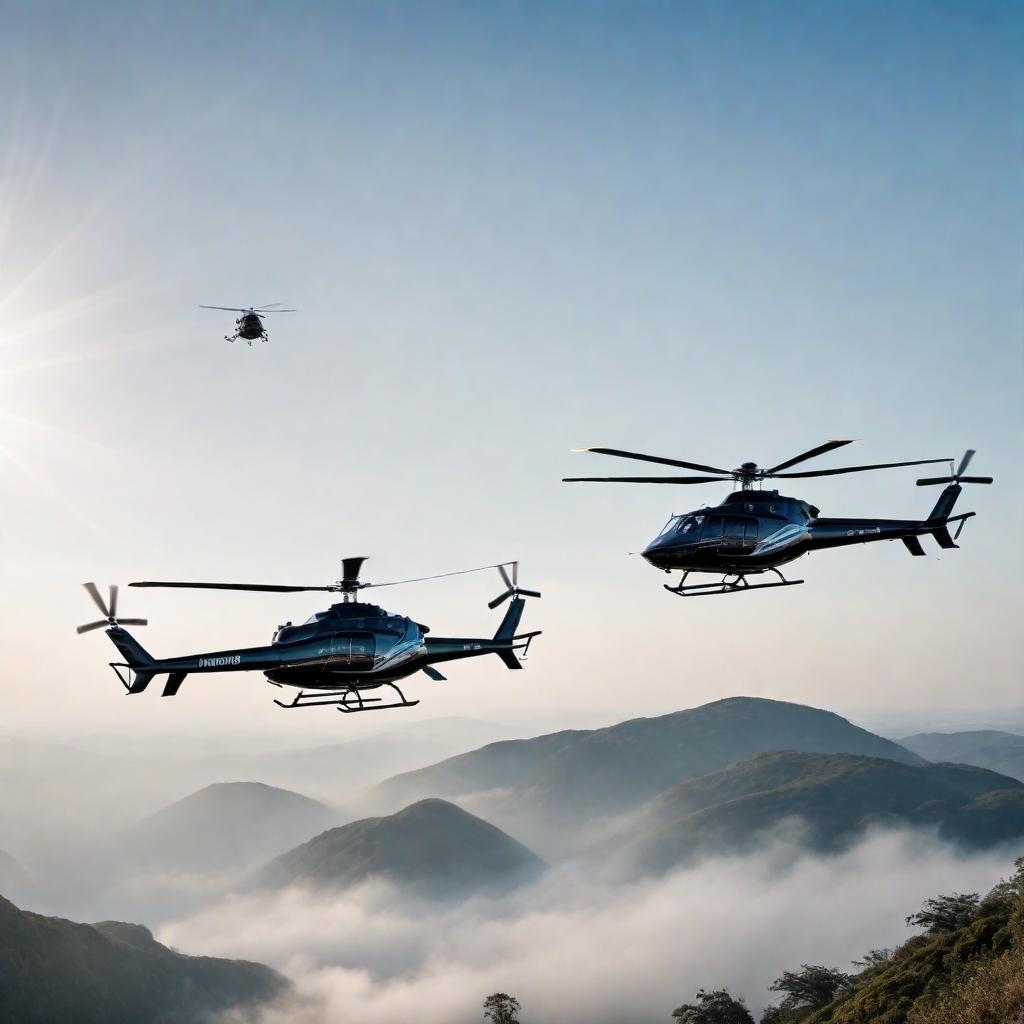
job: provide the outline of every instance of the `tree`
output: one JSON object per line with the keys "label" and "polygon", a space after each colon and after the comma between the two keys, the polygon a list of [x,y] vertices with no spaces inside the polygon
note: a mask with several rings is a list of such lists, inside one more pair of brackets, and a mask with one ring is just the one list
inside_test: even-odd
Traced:
{"label": "tree", "polygon": [[492,1024],[519,1024],[518,1015],[521,1008],[519,1001],[514,997],[504,993],[494,993],[486,998],[483,1003],[484,1013],[484,1019]]}
{"label": "tree", "polygon": [[880,949],[872,949],[867,952],[862,959],[853,961],[854,965],[864,970],[882,966],[890,961],[893,954],[893,950],[889,948],[884,948]]}
{"label": "tree", "polygon": [[905,918],[907,926],[924,928],[929,935],[955,931],[969,924],[977,912],[980,900],[978,893],[960,894],[954,893],[925,900],[920,911]]}
{"label": "tree", "polygon": [[780,1009],[787,1013],[807,1011],[820,1009],[830,1004],[840,992],[852,989],[854,982],[851,976],[837,969],[824,966],[803,964],[798,972],[786,972],[769,987],[771,991],[782,992],[784,996],[780,1004]]}
{"label": "tree", "polygon": [[722,989],[709,992],[702,989],[697,992],[695,1003],[683,1005],[672,1011],[672,1017],[679,1024],[754,1024],[753,1018],[741,999],[737,1000],[731,997],[727,990]]}

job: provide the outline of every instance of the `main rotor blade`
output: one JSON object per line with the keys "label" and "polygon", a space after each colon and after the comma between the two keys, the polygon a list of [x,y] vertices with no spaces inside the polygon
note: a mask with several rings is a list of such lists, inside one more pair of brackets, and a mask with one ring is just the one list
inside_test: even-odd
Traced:
{"label": "main rotor blade", "polygon": [[167,581],[142,581],[129,583],[133,587],[151,587],[174,588],[228,590],[239,591],[278,592],[303,592],[307,591],[330,592],[337,590],[336,586],[301,586],[223,583]]}
{"label": "main rotor blade", "polygon": [[431,576],[378,583],[368,583],[360,585],[364,588],[374,587],[375,588],[418,582],[478,572],[501,567],[510,563],[501,563],[476,568],[440,574]]}
{"label": "main rotor blade", "polygon": [[254,311],[264,310],[268,310],[282,305],[282,302],[277,302],[273,303],[265,304],[258,307],[253,307]]}
{"label": "main rotor blade", "polygon": [[262,315],[264,313],[275,313],[294,312],[298,309],[263,309],[261,310],[254,310],[258,315]]}
{"label": "main rotor blade", "polygon": [[221,310],[227,311],[248,312],[249,308],[229,307],[225,307],[199,304],[199,308],[203,308]]}
{"label": "main rotor blade", "polygon": [[572,452],[588,452],[632,459],[654,463],[690,469],[702,472],[715,473],[731,476],[731,471],[675,459],[666,458],[602,447],[573,449]]}
{"label": "main rotor blade", "polygon": [[920,460],[880,464],[846,467],[825,470],[790,473],[782,473],[766,472],[765,476],[788,478],[804,478],[825,476],[873,470],[885,468],[894,468],[926,464],[949,462],[949,458],[943,459]]}
{"label": "main rotor blade", "polygon": [[83,583],[83,586],[88,592],[99,609],[104,616],[109,616],[110,612],[104,603],[94,582]]}
{"label": "main rotor blade", "polygon": [[975,454],[975,450],[967,450],[958,467],[955,475],[958,477],[962,476]]}
{"label": "main rotor blade", "polygon": [[772,475],[776,472],[843,446],[853,443],[855,439],[846,439],[844,440],[831,440],[815,448],[796,456],[765,471],[765,475]]}
{"label": "main rotor blade", "polygon": [[718,482],[722,483],[729,482],[732,476],[716,477],[691,476],[693,477],[599,477],[563,478],[561,482],[615,482],[638,483],[674,484],[695,484],[713,482]]}

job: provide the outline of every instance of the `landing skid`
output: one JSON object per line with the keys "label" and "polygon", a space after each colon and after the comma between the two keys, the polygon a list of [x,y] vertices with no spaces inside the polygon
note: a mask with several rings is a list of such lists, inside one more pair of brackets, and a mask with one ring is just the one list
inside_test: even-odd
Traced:
{"label": "landing skid", "polygon": [[772,568],[764,571],[773,573],[778,577],[778,581],[763,583],[748,583],[746,574],[741,573],[725,575],[719,582],[695,584],[685,584],[690,572],[684,572],[679,584],[675,587],[664,585],[666,590],[678,596],[711,596],[717,594],[741,593],[749,590],[771,588],[804,584],[803,580],[786,580],[779,570]]}
{"label": "landing skid", "polygon": [[291,702],[273,701],[278,706],[285,709],[335,705],[340,712],[348,714],[364,711],[384,710],[394,708],[416,706],[420,701],[408,701],[398,686],[392,683],[380,684],[389,687],[397,694],[399,699],[385,703],[385,698],[364,696],[362,691],[352,688],[335,691],[318,691],[310,692],[300,691]]}

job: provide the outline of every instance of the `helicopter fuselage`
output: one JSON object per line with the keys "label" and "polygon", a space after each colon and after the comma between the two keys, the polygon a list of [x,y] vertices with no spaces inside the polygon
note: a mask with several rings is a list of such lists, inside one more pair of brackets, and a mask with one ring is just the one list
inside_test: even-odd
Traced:
{"label": "helicopter fuselage", "polygon": [[255,340],[263,336],[264,332],[264,327],[261,319],[255,312],[248,312],[241,315],[236,322],[238,330],[237,331],[238,336],[246,340]]}
{"label": "helicopter fuselage", "polygon": [[687,514],[674,516],[641,554],[652,565],[664,571],[723,573],[757,573],[786,564],[813,550],[877,541],[913,538],[935,530],[935,516],[947,505],[946,516],[961,489],[955,484],[946,488],[929,520],[845,519],[820,517],[818,509],[803,500],[780,495],[778,491],[745,489],[733,492],[718,506],[702,508]]}
{"label": "helicopter fuselage", "polygon": [[187,675],[220,672],[261,671],[274,685],[295,687],[304,690],[351,691],[375,689],[427,669],[434,679],[444,678],[427,667],[435,663],[496,653],[510,669],[521,667],[513,652],[526,649],[535,633],[515,635],[526,600],[514,597],[494,638],[427,638],[428,628],[406,617],[390,613],[376,605],[346,600],[318,613],[301,625],[281,624],[267,646],[213,651],[173,658],[153,659],[126,630],[114,624],[106,632],[137,676],[128,692],[141,692],[155,674],[166,674],[169,678],[164,695],[174,695]]}

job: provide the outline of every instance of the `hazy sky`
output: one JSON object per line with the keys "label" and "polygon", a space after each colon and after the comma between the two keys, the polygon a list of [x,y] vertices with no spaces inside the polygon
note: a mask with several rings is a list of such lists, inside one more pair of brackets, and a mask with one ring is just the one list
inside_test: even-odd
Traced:
{"label": "hazy sky", "polygon": [[[254,730],[296,739],[368,728],[332,712],[280,713],[259,676],[191,677],[175,700],[124,696],[106,665],[116,653],[100,632],[77,638],[73,627],[96,616],[79,583],[176,577],[321,584],[335,579],[341,555],[368,554],[367,578],[389,579],[521,558],[524,584],[544,590],[523,621],[543,631],[525,672],[510,676],[496,658],[452,667],[447,684],[415,679],[416,716],[625,718],[745,692],[849,710],[1020,703],[1022,293],[1022,14],[1013,3],[587,3],[222,4],[0,4],[0,536],[5,725],[64,734],[99,726],[116,735]],[[599,443],[718,464],[779,461],[834,436],[863,440],[819,465],[955,456],[977,447],[974,469],[998,480],[961,498],[962,510],[976,510],[959,551],[913,560],[898,543],[824,553],[792,566],[806,586],[722,601],[680,602],[637,556],[671,512],[722,499],[727,489],[562,485],[559,477],[627,468],[569,448]],[[157,656],[266,642],[276,624],[322,607],[322,597],[125,591],[122,612],[151,618],[139,639]],[[827,515],[918,516],[935,502],[911,470],[793,483]],[[487,575],[378,593],[382,602],[446,633],[492,633],[499,617],[484,606],[500,585]],[[271,321],[271,345],[225,345],[232,316],[195,307],[280,302],[300,309]]]}

